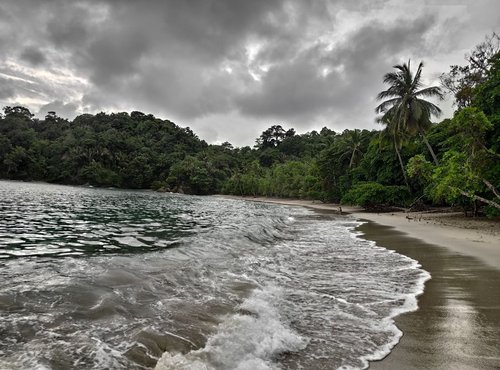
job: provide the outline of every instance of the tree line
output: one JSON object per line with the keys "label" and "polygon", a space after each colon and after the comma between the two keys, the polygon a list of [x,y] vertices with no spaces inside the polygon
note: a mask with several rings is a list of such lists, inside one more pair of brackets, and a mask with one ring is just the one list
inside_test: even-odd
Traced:
{"label": "tree line", "polygon": [[[42,119],[36,119],[27,107],[5,107],[0,117],[0,178],[9,179],[107,187],[149,189],[204,195],[218,193],[241,195],[315,199],[323,201],[358,204],[368,208],[398,206],[454,205],[476,214],[480,209],[491,215],[500,214],[500,154],[500,70],[499,37],[493,33],[471,51],[464,66],[451,66],[450,71],[441,75],[441,86],[423,87],[422,76],[424,67],[421,62],[413,72],[411,61],[398,65],[382,79],[388,88],[378,94],[379,105],[375,108],[382,130],[347,130],[336,132],[328,128],[301,134],[277,124],[270,127],[257,138],[254,147],[235,148],[228,142],[218,145],[208,144],[189,129],[141,112],[84,114],[70,121],[50,112]],[[434,97],[438,102],[447,92],[454,95],[456,109],[453,117],[437,123],[431,121],[440,115],[439,104],[427,100]]]}

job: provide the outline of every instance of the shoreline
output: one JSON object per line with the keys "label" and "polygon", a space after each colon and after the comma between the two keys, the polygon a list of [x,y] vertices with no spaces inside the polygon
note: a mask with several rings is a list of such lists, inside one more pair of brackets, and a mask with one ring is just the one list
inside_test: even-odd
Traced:
{"label": "shoreline", "polygon": [[423,240],[410,237],[405,233],[394,228],[369,221],[357,228],[363,233],[359,237],[373,241],[378,245],[395,251],[418,261],[422,268],[431,274],[431,279],[426,281],[423,294],[417,297],[418,307],[416,311],[404,313],[394,318],[395,324],[404,333],[398,343],[385,358],[370,363],[369,368],[377,370],[426,369],[497,369],[500,362],[500,302],[500,270],[485,264],[482,260],[465,254],[457,253],[443,246],[427,243]]}
{"label": "shoreline", "polygon": [[[379,370],[424,369],[496,369],[500,361],[500,287],[500,231],[498,222],[485,220],[464,219],[461,215],[412,213],[410,219],[405,212],[394,212],[383,214],[369,213],[360,208],[342,206],[343,214],[349,214],[361,220],[368,221],[357,228],[361,233],[360,238],[373,241],[378,245],[395,251],[418,261],[422,268],[431,274],[431,279],[426,281],[423,293],[417,297],[418,309],[395,317],[394,322],[404,334],[384,359],[369,362],[369,369]],[[329,211],[339,213],[339,205],[316,203],[311,201],[221,196],[226,198],[306,207],[320,211]]]}
{"label": "shoreline", "polygon": [[402,212],[375,213],[367,212],[362,208],[358,207],[324,203],[306,200],[285,199],[260,197],[249,197],[218,195],[216,197],[266,203],[305,207],[317,210],[325,210],[340,213],[338,208],[342,206],[342,214],[349,214],[361,220],[371,221],[381,225],[387,226],[404,233],[408,236],[428,243],[446,248],[452,252],[477,258],[489,266],[500,270],[500,222],[482,219],[464,218],[455,213],[450,214],[440,213],[413,212],[409,214]]}

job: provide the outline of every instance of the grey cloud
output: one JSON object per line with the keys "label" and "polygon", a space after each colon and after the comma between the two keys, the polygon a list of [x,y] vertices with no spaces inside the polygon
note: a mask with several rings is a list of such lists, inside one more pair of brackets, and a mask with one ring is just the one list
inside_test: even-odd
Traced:
{"label": "grey cloud", "polygon": [[298,60],[291,63],[285,64],[272,68],[265,77],[260,88],[252,93],[242,95],[237,101],[243,114],[248,114],[258,116],[286,117],[307,116],[332,103],[330,90],[334,89],[339,80],[338,76],[334,73],[327,77],[322,77],[320,67],[309,61]]}
{"label": "grey cloud", "polygon": [[14,98],[21,95],[30,97],[30,98],[34,96],[34,89],[35,85],[34,81],[29,79],[29,77],[24,74],[20,73],[10,73],[9,69],[0,68],[0,73],[2,73],[5,77],[0,76],[0,84],[2,92],[3,92],[1,98],[5,99],[10,98]]}
{"label": "grey cloud", "polygon": [[0,77],[0,99],[4,99],[5,100],[14,96],[16,94],[12,85],[12,81],[4,78]]}
{"label": "grey cloud", "polygon": [[[149,2],[147,7],[134,1],[102,2],[111,6],[108,19],[97,27],[98,32],[89,30],[87,43],[84,48],[73,48],[70,57],[71,62],[92,80],[93,86],[85,95],[85,102],[93,107],[105,105],[112,100],[134,104],[139,101],[145,107],[160,107],[177,115],[188,118],[228,110],[230,97],[233,93],[228,88],[235,85],[220,73],[220,62],[236,58],[239,64],[244,57],[242,46],[249,34],[257,30],[267,14],[281,7],[281,1],[204,1],[188,2],[172,0],[164,2]],[[53,25],[49,27],[53,41],[63,44],[79,32],[66,32],[63,26],[56,34]],[[104,97],[104,101],[97,102],[95,96]],[[60,36],[56,40],[54,34]]]}
{"label": "grey cloud", "polygon": [[[446,71],[448,65],[462,62],[447,58],[459,50],[469,50],[493,27],[499,27],[496,0],[484,0],[473,6],[465,0],[450,0],[444,7],[432,1],[417,4],[413,2],[329,0],[306,2],[294,0],[154,0],[143,2],[132,0],[84,0],[71,2],[63,0],[4,0],[0,6],[0,72],[17,78],[0,84],[0,105],[21,97],[36,104],[31,110],[54,110],[60,112],[116,110],[139,110],[168,118],[202,132],[214,140],[235,138],[237,146],[254,130],[250,145],[266,124],[287,123],[305,131],[320,122],[337,129],[352,125],[373,125],[375,97],[382,87],[382,76],[395,64],[411,58],[417,63],[421,57],[428,63],[424,72]],[[247,55],[249,43],[257,47],[251,60]],[[470,20],[460,16],[457,6],[470,13]],[[324,68],[331,70],[327,76],[321,75]]]}
{"label": "grey cloud", "polygon": [[71,102],[65,103],[59,100],[57,100],[42,106],[37,113],[37,117],[43,117],[50,111],[55,111],[58,116],[63,118],[72,119],[77,116],[78,104]]}
{"label": "grey cloud", "polygon": [[278,11],[281,7],[282,1],[274,0],[270,1],[264,0],[251,1],[243,0],[232,0],[210,1],[200,0],[189,2],[175,0],[164,3],[165,20],[167,32],[176,40],[182,44],[196,48],[197,53],[218,59],[232,48],[234,44],[238,43],[247,36],[249,32],[254,32],[262,22],[262,16],[269,12]]}
{"label": "grey cloud", "polygon": [[[204,80],[200,81],[200,66],[171,64],[167,66],[154,63],[148,65],[138,78],[132,78],[121,81],[115,81],[109,84],[90,91],[84,98],[84,103],[96,109],[101,109],[101,105],[117,106],[116,101],[124,105],[142,110],[158,111],[158,107],[163,107],[162,112],[186,119],[191,119],[213,113],[230,110],[233,91],[233,81],[224,73],[206,71]],[[127,92],[126,96],[121,96],[125,90]],[[124,109],[123,105],[119,105],[120,109]]]}
{"label": "grey cloud", "polygon": [[46,31],[50,40],[58,47],[76,47],[85,43],[89,33],[89,27],[84,21],[88,20],[89,14],[82,9],[74,9],[73,12],[70,10],[65,10],[63,14],[53,15],[46,25]]}
{"label": "grey cloud", "polygon": [[[372,70],[381,67],[381,63],[385,64],[402,58],[406,59],[417,53],[423,53],[427,49],[426,42],[426,35],[432,28],[435,24],[435,18],[431,15],[426,14],[412,21],[401,20],[389,25],[377,22],[368,24],[362,27],[353,34],[348,40],[335,50],[326,58],[335,64],[340,63],[345,66],[348,75],[354,77],[357,75],[362,75],[368,70]],[[382,76],[376,76],[378,79]]]}
{"label": "grey cloud", "polygon": [[431,31],[435,24],[435,17],[424,15],[411,22],[405,20],[399,21],[390,26],[379,24],[370,24],[358,30],[349,40],[334,53],[333,62],[344,66],[344,77],[348,82],[344,91],[338,96],[339,108],[354,104],[365,104],[374,97],[382,86],[382,76],[391,70],[393,65],[406,61],[416,55],[426,53],[427,46],[426,41],[426,34]]}
{"label": "grey cloud", "polygon": [[[261,116],[308,117],[331,104],[333,86],[338,86],[340,81],[334,72],[326,78],[319,76],[318,55],[304,57],[298,56],[304,42],[308,42],[323,26],[330,31],[334,28],[336,7],[345,6],[344,2],[317,2],[306,4],[300,2],[227,0],[223,1],[150,1],[147,6],[135,1],[102,1],[97,3],[108,17],[100,23],[92,17],[94,2],[65,3],[55,0],[44,3],[48,41],[56,48],[63,48],[70,52],[68,61],[91,80],[92,85],[85,95],[83,104],[93,109],[126,105],[133,106],[139,105],[152,110],[161,110],[182,118],[189,119],[232,110],[238,108],[245,114]],[[275,64],[264,78],[261,89],[256,88],[246,71],[236,71],[230,76],[220,73],[220,63],[227,60],[234,64],[236,69],[245,69],[246,57],[243,44],[252,39],[265,41],[264,47],[256,57],[256,69],[261,63]]]}
{"label": "grey cloud", "polygon": [[[98,34],[94,31],[88,36],[95,41],[92,45],[98,44],[109,38],[117,38],[117,41],[125,37],[148,42],[149,46],[138,45],[127,45],[140,54],[145,48],[149,54],[165,56],[173,59],[186,58],[199,62],[212,64],[220,60],[233,51],[233,47],[240,44],[251,33],[258,29],[264,14],[271,12],[280,8],[282,1],[274,0],[270,1],[264,0],[251,1],[241,0],[214,0],[208,1],[202,0],[190,1],[171,0],[167,1],[150,1],[146,4],[136,1],[102,2],[111,6],[109,17],[98,29]],[[123,48],[114,52],[121,54],[128,51]],[[165,64],[169,64],[169,59],[164,59]]]}
{"label": "grey cloud", "polygon": [[21,52],[20,57],[32,65],[37,66],[42,64],[45,63],[46,59],[45,55],[37,48],[32,46],[28,46],[30,47],[27,47]]}
{"label": "grey cloud", "polygon": [[[349,37],[346,42],[331,51],[327,51],[326,45],[317,44],[306,50],[298,57],[290,62],[284,61],[271,68],[256,90],[242,95],[236,100],[243,114],[265,117],[285,117],[293,121],[297,125],[307,125],[317,117],[326,112],[332,112],[348,114],[348,110],[358,110],[358,106],[371,107],[371,100],[376,94],[382,76],[395,62],[394,58],[411,56],[414,51],[425,49],[425,36],[435,23],[434,17],[425,15],[411,22],[402,21],[389,25],[378,23],[371,23],[361,28]],[[330,67],[330,73],[326,76],[321,76],[324,67]]]}
{"label": "grey cloud", "polygon": [[135,73],[138,61],[143,54],[148,48],[146,35],[138,33],[132,33],[116,31],[111,31],[91,44],[88,49],[88,53],[83,59],[82,64],[91,71],[91,77],[96,84],[101,84],[111,77],[120,77],[127,74]]}

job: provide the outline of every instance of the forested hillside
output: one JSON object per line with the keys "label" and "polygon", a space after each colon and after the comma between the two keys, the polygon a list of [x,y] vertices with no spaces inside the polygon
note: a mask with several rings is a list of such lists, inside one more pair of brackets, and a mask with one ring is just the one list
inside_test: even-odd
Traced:
{"label": "forested hillside", "polygon": [[[423,65],[413,69],[410,62],[397,66],[383,77],[387,90],[380,92],[377,110],[382,130],[371,131],[354,129],[337,133],[327,128],[298,135],[293,129],[286,130],[280,125],[273,125],[259,136],[254,147],[235,148],[229,143],[210,145],[200,139],[188,128],[182,128],[169,121],[139,112],[104,114],[83,114],[71,121],[58,117],[56,112],[49,112],[43,120],[35,119],[26,107],[5,107],[0,119],[0,178],[7,179],[112,187],[162,190],[198,194],[222,193],[240,195],[304,198],[357,204],[367,207],[425,205],[454,205],[477,212],[480,208],[492,216],[500,210],[500,154],[500,61],[498,36],[494,34],[470,52],[465,66],[454,66],[441,76],[442,87],[424,86],[422,82]],[[446,93],[453,93],[457,110],[452,118],[433,123],[439,116],[439,100]]]}

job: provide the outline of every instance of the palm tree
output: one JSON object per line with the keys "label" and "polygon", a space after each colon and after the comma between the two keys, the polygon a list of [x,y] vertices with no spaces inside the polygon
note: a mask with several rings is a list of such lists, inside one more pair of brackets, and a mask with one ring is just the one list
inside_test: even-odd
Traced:
{"label": "palm tree", "polygon": [[356,167],[359,163],[363,155],[363,151],[362,150],[366,141],[366,136],[362,131],[358,129],[352,130],[345,130],[343,134],[343,141],[345,150],[341,157],[350,156],[349,169]]}
{"label": "palm tree", "polygon": [[396,121],[390,120],[388,116],[385,115],[377,119],[378,122],[386,125],[385,129],[380,132],[381,146],[384,141],[389,141],[392,145],[397,155],[406,186],[409,188],[409,185],[406,173],[404,164],[401,156],[400,151],[404,142],[408,139],[408,132],[404,131],[397,130],[397,126]]}
{"label": "palm tree", "polygon": [[388,122],[393,120],[393,130],[400,132],[406,131],[411,134],[420,134],[429,150],[436,165],[440,164],[433,150],[425,136],[425,132],[431,127],[430,115],[439,116],[441,112],[440,108],[428,101],[421,98],[426,97],[436,97],[442,100],[443,96],[440,88],[436,86],[429,87],[421,89],[422,85],[421,78],[423,63],[422,61],[419,65],[414,77],[410,69],[410,61],[406,64],[393,66],[398,71],[387,73],[384,77],[384,83],[390,85],[388,89],[379,93],[377,97],[378,100],[388,99],[375,108],[377,113],[383,113],[382,119]]}

